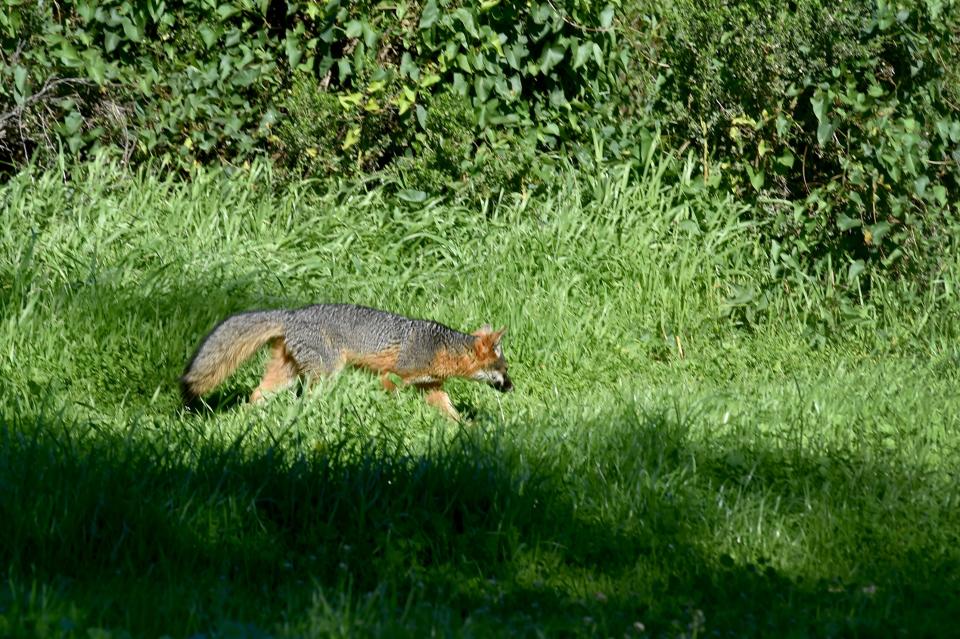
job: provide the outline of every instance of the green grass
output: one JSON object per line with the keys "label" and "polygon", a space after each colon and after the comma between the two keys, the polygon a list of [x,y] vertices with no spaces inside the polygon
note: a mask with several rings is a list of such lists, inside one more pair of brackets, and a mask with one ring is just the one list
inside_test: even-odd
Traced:
{"label": "green grass", "polygon": [[[734,204],[684,184],[668,186],[654,164],[645,173],[560,174],[548,197],[506,199],[473,211],[433,202],[413,207],[357,185],[275,187],[268,171],[257,167],[233,177],[206,171],[185,182],[93,164],[78,168],[65,185],[59,173],[23,172],[0,189],[0,560],[9,568],[0,588],[0,635],[17,637],[438,635],[757,636],[941,636],[952,633],[960,607],[960,410],[954,289],[918,309],[878,303],[812,349],[809,322],[824,298],[816,287],[773,296],[767,318],[744,329],[724,309],[733,285],[761,279],[766,257]],[[243,404],[265,359],[255,358],[213,396],[216,411],[190,415],[179,409],[176,379],[203,334],[231,311],[345,300],[435,319],[466,331],[487,322],[510,325],[505,348],[516,390],[507,396],[465,381],[448,385],[467,425],[448,424],[414,394],[386,395],[373,377],[351,371],[304,394],[282,393],[260,408]]]}

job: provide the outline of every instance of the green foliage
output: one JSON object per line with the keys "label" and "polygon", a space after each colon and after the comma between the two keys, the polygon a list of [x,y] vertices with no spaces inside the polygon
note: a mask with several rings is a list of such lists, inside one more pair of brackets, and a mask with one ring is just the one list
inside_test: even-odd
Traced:
{"label": "green foliage", "polygon": [[313,74],[297,73],[284,101],[284,115],[277,123],[268,141],[286,168],[301,177],[334,175],[355,176],[381,167],[387,155],[408,137],[395,120],[370,111],[351,109],[337,93],[322,90]]}
{"label": "green foliage", "polygon": [[169,5],[161,0],[45,3],[0,0],[0,163],[8,172],[31,156],[52,165],[63,151],[72,156],[109,151],[133,161],[152,159],[182,171],[211,162],[238,166],[267,154],[288,178],[375,175],[410,202],[436,195],[471,203],[545,187],[554,166],[571,159],[586,170],[612,160],[642,166],[654,140],[696,163],[702,183],[752,205],[748,213],[770,259],[765,280],[742,283],[730,300],[730,310],[750,324],[766,317],[768,295],[816,280],[827,292],[815,332],[830,332],[838,323],[863,317],[862,302],[874,293],[877,275],[890,272],[914,284],[941,289],[960,221],[960,13],[956,0],[739,2],[627,2],[409,0],[392,4],[366,1],[315,3],[193,0]]}
{"label": "green foliage", "polygon": [[[613,121],[614,103],[596,109],[596,103],[611,87],[609,70],[618,64],[613,47],[613,7],[570,2],[566,8],[548,3],[497,2],[477,5],[430,1],[422,4],[402,3],[394,7],[363,3],[286,11],[285,27],[292,61],[297,61],[293,92],[283,109],[290,121],[281,123],[277,133],[282,161],[290,162],[300,175],[310,163],[313,171],[336,166],[349,171],[369,171],[388,168],[406,192],[453,193],[455,197],[482,198],[504,191],[516,191],[537,179],[533,156],[567,144],[583,143],[603,121]],[[300,137],[319,141],[324,150],[292,141]],[[323,91],[337,95],[337,104],[318,95]],[[306,148],[307,161],[290,150]],[[516,161],[505,163],[497,159],[507,153]]]}
{"label": "green foliage", "polygon": [[[544,164],[534,165],[535,149],[516,141],[515,137],[505,133],[486,145],[479,141],[469,99],[450,93],[433,96],[428,108],[424,108],[424,126],[401,127],[395,118],[380,113],[342,108],[342,100],[333,93],[321,90],[313,75],[298,74],[286,102],[285,116],[274,128],[270,140],[277,156],[283,158],[284,171],[301,177],[335,175],[357,177],[380,169],[385,180],[396,183],[400,197],[409,201],[422,201],[430,194],[451,194],[454,199],[478,201],[503,193],[519,191],[543,174]],[[497,153],[511,153],[511,162],[503,162],[496,159]]]}
{"label": "green foliage", "polygon": [[477,139],[469,101],[461,96],[447,94],[438,96],[432,101],[426,115],[426,127],[414,129],[414,135],[408,150],[394,162],[392,169],[398,183],[408,191],[431,193],[451,192],[454,198],[475,201],[487,200],[505,193],[521,192],[531,185],[541,185],[549,172],[550,162],[538,153],[535,145],[517,133],[503,132],[485,142]]}
{"label": "green foliage", "polygon": [[[183,167],[217,158],[236,163],[270,147],[280,161],[298,171],[376,170],[409,153],[430,152],[413,132],[427,133],[432,143],[445,125],[428,115],[434,99],[451,93],[463,99],[478,143],[497,149],[513,138],[534,148],[556,148],[560,142],[585,138],[585,132],[615,109],[596,110],[595,103],[608,85],[608,71],[614,64],[613,7],[580,2],[556,3],[499,2],[464,5],[448,0],[396,4],[330,2],[325,5],[241,0],[219,4],[205,1],[169,5],[161,1],[43,4],[4,0],[7,13],[0,24],[5,54],[0,63],[0,113],[4,113],[0,162],[9,166],[40,150],[51,158],[62,144],[74,153],[104,146],[121,149],[126,157],[159,157]],[[292,119],[278,135],[270,133],[279,121]]]}
{"label": "green foliage", "polygon": [[675,145],[691,149],[701,160],[704,179],[757,203],[753,217],[762,223],[771,252],[770,281],[779,286],[795,286],[811,277],[837,292],[835,303],[824,309],[825,317],[850,311],[849,304],[871,289],[874,275],[886,270],[927,283],[939,281],[960,221],[956,204],[960,195],[960,12],[954,1],[824,3],[810,0],[793,2],[663,4],[657,43],[658,59],[668,66],[656,83],[654,111],[667,115],[663,126]]}
{"label": "green foliage", "polygon": [[253,152],[260,132],[274,120],[277,114],[261,97],[279,87],[272,38],[262,26],[267,2],[231,5],[199,2],[170,6],[159,0],[140,3],[123,0],[105,3],[32,3],[4,0],[6,17],[0,25],[4,56],[0,69],[0,134],[0,164],[10,165],[40,150],[46,158],[63,146],[74,153],[105,147],[121,152],[125,158],[157,156],[183,166],[216,158],[239,159]]}

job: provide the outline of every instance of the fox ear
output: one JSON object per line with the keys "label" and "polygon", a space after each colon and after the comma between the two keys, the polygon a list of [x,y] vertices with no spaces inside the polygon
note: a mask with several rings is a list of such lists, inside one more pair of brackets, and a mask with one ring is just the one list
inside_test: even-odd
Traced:
{"label": "fox ear", "polygon": [[491,324],[484,324],[483,326],[473,332],[472,335],[477,337],[491,334],[493,331]]}
{"label": "fox ear", "polygon": [[489,333],[482,333],[478,331],[472,335],[477,338],[474,341],[473,346],[476,357],[483,359],[489,356],[493,348],[492,344],[489,340]]}
{"label": "fox ear", "polygon": [[494,346],[498,345],[503,337],[507,330],[507,326],[502,326],[501,328],[492,334],[491,338]]}

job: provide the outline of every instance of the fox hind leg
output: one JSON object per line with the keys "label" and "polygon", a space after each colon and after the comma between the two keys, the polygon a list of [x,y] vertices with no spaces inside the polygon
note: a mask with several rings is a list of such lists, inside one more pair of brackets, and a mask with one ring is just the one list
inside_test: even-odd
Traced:
{"label": "fox hind leg", "polygon": [[273,342],[271,357],[266,366],[264,375],[259,385],[251,394],[250,403],[262,402],[265,393],[281,390],[290,386],[295,382],[300,372],[300,367],[287,348],[285,342],[281,337]]}

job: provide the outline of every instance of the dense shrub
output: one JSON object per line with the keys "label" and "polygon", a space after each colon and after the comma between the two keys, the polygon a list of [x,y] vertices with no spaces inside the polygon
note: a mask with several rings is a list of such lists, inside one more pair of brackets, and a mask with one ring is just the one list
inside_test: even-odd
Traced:
{"label": "dense shrub", "polygon": [[655,54],[664,67],[656,83],[633,89],[659,114],[675,148],[688,148],[701,159],[704,179],[757,202],[754,213],[770,243],[772,278],[779,282],[802,281],[812,274],[847,292],[864,292],[876,270],[919,276],[922,281],[936,280],[951,234],[958,230],[956,203],[960,197],[960,12],[955,1],[859,2],[831,3],[817,0],[734,2],[711,1],[704,3],[663,3],[652,23],[658,27]]}
{"label": "dense shrub", "polygon": [[[425,152],[433,158],[438,135],[451,126],[443,117],[428,117],[436,97],[441,116],[452,108],[449,96],[457,96],[466,112],[457,116],[456,129],[468,125],[475,140],[465,147],[462,130],[441,154],[456,148],[459,156],[447,173],[452,179],[462,176],[461,162],[476,165],[475,154],[481,145],[524,145],[529,149],[552,149],[565,140],[586,139],[599,120],[615,115],[615,100],[599,108],[617,62],[612,7],[579,1],[530,3],[514,1],[475,4],[443,0],[385,5],[371,2],[308,4],[243,0],[221,3],[208,0],[168,4],[160,0],[49,4],[4,0],[0,36],[5,54],[0,67],[0,164],[11,166],[39,151],[51,157],[64,145],[75,153],[99,146],[122,149],[126,157],[162,157],[182,166],[218,159],[234,162],[269,149],[280,162],[301,172],[335,173],[385,168],[398,158]],[[434,170],[449,163],[431,161]]]}
{"label": "dense shrub", "polygon": [[242,163],[255,154],[268,154],[292,176],[354,176],[375,172],[413,202],[437,192],[474,200],[535,185],[554,156],[584,164],[637,160],[658,134],[671,150],[690,159],[708,187],[722,189],[754,204],[750,214],[770,258],[769,277],[738,292],[734,304],[762,305],[763,289],[815,280],[836,290],[839,302],[864,299],[879,272],[924,283],[937,281],[956,229],[960,196],[960,9],[956,0],[750,1],[651,0],[646,2],[412,0],[390,4],[333,0],[324,4],[261,0],[166,2],[159,0],[43,3],[0,0],[0,166],[9,171],[30,157],[54,159],[61,151],[81,155],[95,148],[113,149],[128,159],[159,158],[180,169],[207,162]]}
{"label": "dense shrub", "polygon": [[0,41],[4,54],[0,70],[0,146],[0,165],[11,166],[38,152],[41,158],[50,158],[62,148],[78,154],[96,147],[119,149],[126,158],[162,157],[185,166],[218,158],[229,160],[245,157],[257,149],[261,133],[276,119],[277,113],[264,98],[279,88],[276,39],[263,27],[267,1],[217,5],[210,1],[166,4],[165,0],[44,3],[4,0],[0,9]]}

